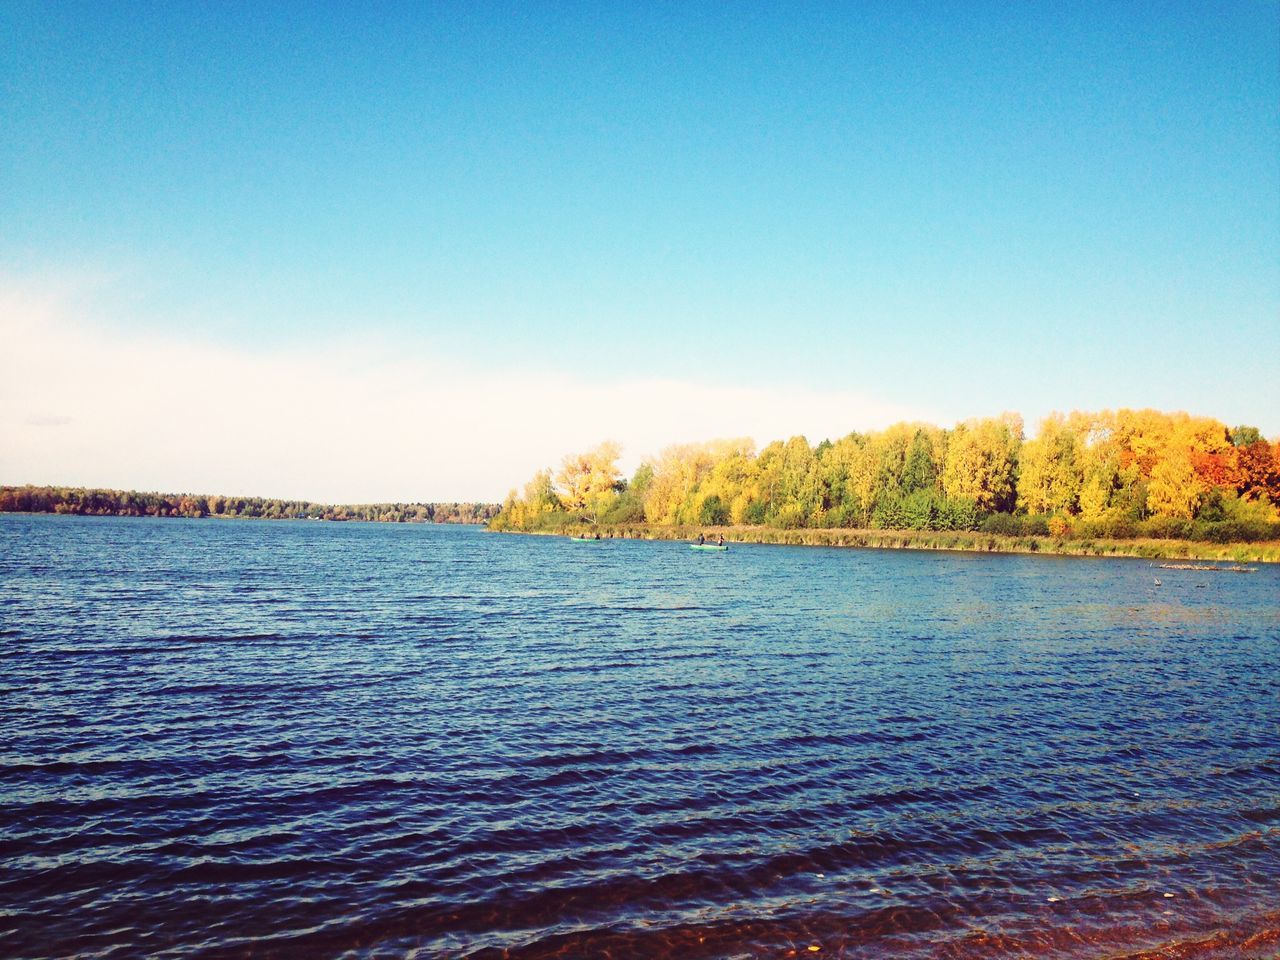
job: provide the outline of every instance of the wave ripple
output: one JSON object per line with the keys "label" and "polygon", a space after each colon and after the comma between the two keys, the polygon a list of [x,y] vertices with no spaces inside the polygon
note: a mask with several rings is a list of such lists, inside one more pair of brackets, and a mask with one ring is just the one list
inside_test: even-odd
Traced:
{"label": "wave ripple", "polygon": [[1166,574],[1158,591],[1144,562],[749,547],[703,556],[669,544],[565,541],[486,534],[473,528],[1,516],[0,521],[0,848],[0,953],[7,957],[636,956],[1060,957],[1261,955],[1280,944],[1274,893],[1280,886],[1280,570],[1203,582]]}

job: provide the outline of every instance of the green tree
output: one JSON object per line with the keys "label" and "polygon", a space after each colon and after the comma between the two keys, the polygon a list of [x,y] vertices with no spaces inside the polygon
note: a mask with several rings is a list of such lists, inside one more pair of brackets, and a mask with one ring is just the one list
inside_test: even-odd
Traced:
{"label": "green tree", "polygon": [[903,492],[909,495],[922,491],[932,490],[935,486],[938,478],[938,469],[934,457],[934,446],[923,429],[917,429],[906,451],[901,484]]}
{"label": "green tree", "polygon": [[1238,448],[1249,447],[1260,442],[1265,442],[1259,430],[1255,427],[1243,425],[1237,425],[1230,433],[1231,443]]}

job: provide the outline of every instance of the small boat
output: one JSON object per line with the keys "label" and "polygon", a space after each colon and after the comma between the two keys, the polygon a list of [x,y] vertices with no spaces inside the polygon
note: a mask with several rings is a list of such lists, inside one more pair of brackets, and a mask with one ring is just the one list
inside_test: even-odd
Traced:
{"label": "small boat", "polygon": [[690,549],[694,550],[711,551],[728,551],[728,545],[706,544],[695,544],[689,544]]}
{"label": "small boat", "polygon": [[601,538],[589,537],[582,537],[570,536],[569,539],[573,542],[598,542]]}

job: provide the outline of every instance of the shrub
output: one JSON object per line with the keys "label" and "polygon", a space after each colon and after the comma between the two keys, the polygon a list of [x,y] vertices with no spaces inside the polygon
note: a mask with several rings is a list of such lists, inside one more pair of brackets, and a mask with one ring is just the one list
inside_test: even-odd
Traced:
{"label": "shrub", "polygon": [[703,501],[699,509],[698,522],[703,525],[721,526],[727,524],[729,519],[729,510],[718,495],[712,494]]}
{"label": "shrub", "polygon": [[1182,518],[1161,516],[1151,518],[1138,524],[1138,533],[1142,536],[1158,539],[1188,539],[1192,534],[1194,524],[1190,521]]}
{"label": "shrub", "polygon": [[1122,511],[1111,510],[1094,520],[1076,520],[1073,526],[1074,535],[1083,538],[1131,539],[1137,536],[1137,524]]}
{"label": "shrub", "polygon": [[1049,518],[1043,515],[1029,515],[1021,518],[1021,529],[1024,534],[1035,536],[1046,536],[1050,535]]}
{"label": "shrub", "polygon": [[645,519],[643,499],[634,495],[629,490],[618,496],[602,515],[600,519],[602,523],[615,524],[643,523]]}
{"label": "shrub", "polygon": [[1280,539],[1280,524],[1263,522],[1254,520],[1228,520],[1215,523],[1199,523],[1195,525],[1194,539],[1220,544],[1247,542],[1257,542],[1273,539]]}
{"label": "shrub", "polygon": [[1017,536],[1021,534],[1021,525],[1016,517],[1006,513],[994,513],[985,518],[978,529],[985,533],[1006,536]]}
{"label": "shrub", "polygon": [[872,515],[872,527],[878,529],[903,529],[907,524],[902,499],[894,494],[884,494],[877,499]]}
{"label": "shrub", "polygon": [[942,529],[963,530],[974,530],[978,525],[978,513],[976,504],[973,500],[959,498],[943,500],[939,518]]}
{"label": "shrub", "polygon": [[1136,522],[1129,517],[1121,514],[1108,517],[1103,521],[1102,536],[1118,539],[1132,539],[1138,536],[1138,530]]}
{"label": "shrub", "polygon": [[938,529],[937,523],[938,513],[935,493],[930,490],[920,490],[909,495],[901,501],[900,507],[903,526],[913,530],[923,530]]}
{"label": "shrub", "polygon": [[786,504],[773,515],[768,521],[769,525],[781,529],[791,530],[803,527],[805,518],[803,509],[798,504]]}
{"label": "shrub", "polygon": [[851,512],[848,507],[841,505],[822,512],[820,522],[821,527],[832,529],[853,526]]}
{"label": "shrub", "polygon": [[1233,521],[1249,521],[1263,523],[1272,523],[1280,520],[1275,508],[1265,496],[1250,499],[1240,497],[1235,491],[1216,487],[1207,497],[1197,516],[1199,520],[1212,522]]}

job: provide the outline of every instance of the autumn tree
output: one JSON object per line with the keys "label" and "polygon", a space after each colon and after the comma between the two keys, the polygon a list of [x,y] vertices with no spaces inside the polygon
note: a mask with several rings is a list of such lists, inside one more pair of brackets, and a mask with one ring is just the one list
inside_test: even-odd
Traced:
{"label": "autumn tree", "polygon": [[1180,448],[1171,449],[1153,468],[1147,494],[1147,504],[1152,513],[1157,516],[1190,519],[1194,517],[1208,489],[1196,473],[1189,448]]}
{"label": "autumn tree", "polygon": [[788,440],[783,450],[780,468],[780,495],[783,501],[782,509],[793,512],[799,525],[812,525],[819,519],[823,504],[822,488],[817,467],[817,460],[805,437],[796,435]]}
{"label": "autumn tree", "polygon": [[749,440],[733,441],[723,448],[711,469],[702,482],[691,506],[700,523],[713,524],[727,523],[742,524],[759,518],[760,496],[757,463],[754,453],[754,443]]}
{"label": "autumn tree", "polygon": [[877,494],[877,480],[880,460],[877,449],[877,443],[875,437],[859,438],[850,436],[848,454],[849,460],[846,498],[851,511],[856,512],[859,527],[869,526]]}
{"label": "autumn tree", "polygon": [[1280,505],[1280,442],[1274,446],[1263,440],[1259,440],[1237,450],[1241,492],[1247,497],[1253,499],[1265,498]]}
{"label": "autumn tree", "polygon": [[621,449],[616,442],[606,441],[591,450],[565,457],[555,477],[555,481],[561,501],[567,509],[582,513],[588,520],[595,522],[602,511],[606,509],[624,486],[617,464]]}
{"label": "autumn tree", "polygon": [[648,522],[670,524],[699,522],[698,488],[719,461],[737,452],[754,448],[751,440],[736,439],[670,446],[663,451],[654,464],[654,476],[645,500],[645,515]]}
{"label": "autumn tree", "polygon": [[1061,414],[1053,414],[1041,422],[1038,436],[1022,444],[1019,455],[1020,469],[1017,484],[1018,504],[1030,513],[1076,513],[1084,480],[1079,454],[1080,439]]}
{"label": "autumn tree", "polygon": [[943,479],[945,493],[950,498],[972,500],[981,511],[1010,510],[1014,502],[1014,478],[1018,451],[1022,440],[1022,419],[1013,413],[1001,417],[969,421],[956,427],[949,440]]}
{"label": "autumn tree", "polygon": [[[1024,442],[1021,419],[1014,415],[963,422],[950,431],[926,424],[899,423],[877,432],[850,435],[812,447],[802,435],[770,443],[757,453],[749,439],[671,446],[626,485],[616,473],[616,444],[567,458],[555,478],[545,470],[518,496],[510,496],[496,525],[519,529],[556,528],[579,517],[672,525],[765,523],[781,527],[852,526],[929,529],[974,529],[987,515],[1013,512],[1078,517],[1092,535],[1131,535],[1149,516],[1201,520],[1203,524],[1265,524],[1280,517],[1272,504],[1280,498],[1280,449],[1248,426],[1228,430],[1221,421],[1179,413],[1126,409],[1046,417],[1034,439]],[[1032,531],[1045,520],[990,517],[992,532]],[[105,508],[96,499],[62,501],[59,509],[84,512]],[[155,512],[177,512],[183,505],[176,500],[147,506]],[[1065,521],[1053,525],[1058,535],[1079,525]],[[1210,535],[1203,526],[1195,527],[1197,537]],[[1235,536],[1220,526],[1214,536]]]}

